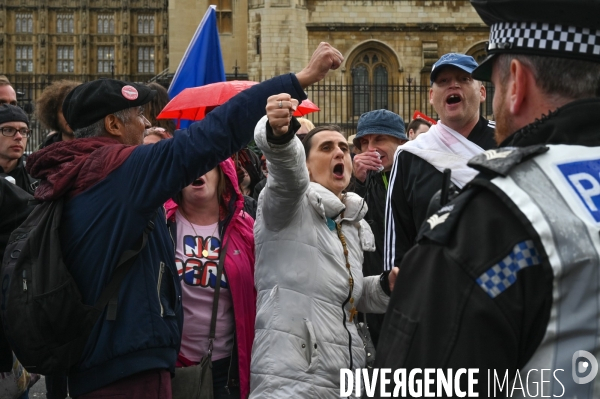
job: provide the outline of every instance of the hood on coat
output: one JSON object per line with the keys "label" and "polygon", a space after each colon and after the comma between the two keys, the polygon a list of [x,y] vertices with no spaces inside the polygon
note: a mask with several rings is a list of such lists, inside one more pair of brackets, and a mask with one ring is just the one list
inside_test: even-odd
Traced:
{"label": "hood on coat", "polygon": [[344,212],[344,216],[342,220],[353,222],[358,222],[363,219],[368,210],[368,206],[362,197],[352,192],[345,193],[343,202],[332,192],[328,189],[317,183],[311,182],[306,194],[310,203],[323,219],[328,218],[335,219]]}
{"label": "hood on coat", "polygon": [[[227,181],[224,199],[220,207],[220,214],[219,219],[221,223],[227,218],[243,209],[244,203],[244,199],[239,187],[237,175],[234,163],[231,158],[228,158],[219,164],[219,166],[223,172]],[[168,220],[174,220],[176,210],[178,209],[178,206],[173,199],[169,199],[165,204],[166,216]],[[222,207],[225,203],[226,208]]]}

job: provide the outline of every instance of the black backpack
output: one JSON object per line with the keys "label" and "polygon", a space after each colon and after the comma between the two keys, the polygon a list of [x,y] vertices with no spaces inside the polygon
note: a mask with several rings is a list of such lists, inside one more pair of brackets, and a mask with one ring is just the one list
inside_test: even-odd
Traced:
{"label": "black backpack", "polygon": [[124,251],[110,281],[94,306],[84,304],[77,286],[63,261],[59,232],[64,199],[56,200],[39,203],[23,223],[10,236],[0,271],[2,286],[0,294],[0,315],[7,340],[18,359],[28,371],[43,374],[65,373],[80,360],[84,347],[93,327],[108,303],[107,320],[115,320],[119,288],[123,279],[147,241],[147,235],[155,227],[151,218],[135,250]]}
{"label": "black backpack", "polygon": [[[11,233],[23,223],[34,208],[29,202],[35,198],[27,192],[11,182],[5,179],[6,174],[0,173],[0,262],[3,256],[4,251],[9,240]],[[1,320],[0,318],[0,373],[5,372],[12,372],[13,364],[13,353],[4,336]]]}

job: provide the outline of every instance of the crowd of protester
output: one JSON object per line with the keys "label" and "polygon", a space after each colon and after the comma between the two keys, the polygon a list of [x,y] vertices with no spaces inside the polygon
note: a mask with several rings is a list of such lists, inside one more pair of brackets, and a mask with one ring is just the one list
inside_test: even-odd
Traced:
{"label": "crowd of protester", "polygon": [[[36,105],[37,118],[51,131],[40,148],[24,160],[31,121],[16,104],[16,94],[7,79],[0,79],[0,254],[4,254],[11,232],[33,211],[33,202],[66,198],[61,221],[61,250],[84,303],[94,305],[111,278],[121,255],[145,239],[119,292],[118,317],[99,317],[74,367],[46,377],[47,398],[157,398],[203,397],[207,388],[215,398],[339,398],[342,369],[453,370],[464,368],[481,370],[478,394],[490,397],[491,369],[513,383],[521,372],[538,376],[541,369],[573,371],[555,382],[540,380],[540,390],[580,398],[598,398],[600,385],[577,376],[576,355],[583,356],[597,372],[600,349],[600,243],[598,234],[600,185],[599,135],[594,118],[600,106],[600,56],[579,41],[567,49],[521,39],[522,29],[505,29],[509,22],[518,22],[539,36],[553,30],[600,29],[597,20],[580,20],[570,1],[555,1],[540,18],[515,0],[504,0],[501,14],[492,0],[472,3],[492,30],[488,58],[480,65],[470,56],[451,52],[440,57],[430,71],[430,102],[440,120],[435,123],[416,117],[406,125],[403,116],[389,110],[372,110],[358,118],[356,135],[350,137],[337,125],[314,126],[308,119],[292,117],[307,88],[343,63],[342,53],[322,42],[301,72],[276,77],[245,90],[185,129],[175,130],[174,122],[155,119],[169,99],[165,88],[154,83],[146,85],[107,79],[85,82],[60,81],[47,88]],[[0,386],[14,398],[27,399],[27,390],[39,377],[20,364],[0,327]],[[487,95],[483,81],[494,82],[494,122],[483,117],[479,110]],[[600,10],[598,3],[576,1],[590,16]],[[203,379],[202,394],[191,393],[190,378]],[[467,381],[458,378],[454,384],[466,391]],[[538,382],[526,380],[527,391]]]}

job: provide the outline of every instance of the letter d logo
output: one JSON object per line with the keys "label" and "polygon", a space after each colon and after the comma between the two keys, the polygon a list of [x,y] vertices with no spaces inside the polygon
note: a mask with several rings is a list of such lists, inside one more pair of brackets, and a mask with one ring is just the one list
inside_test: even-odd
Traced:
{"label": "letter d logo", "polygon": [[[572,376],[575,383],[580,384],[586,384],[592,381],[596,376],[598,372],[598,363],[596,359],[592,354],[588,352],[583,350],[579,350],[574,353],[572,359]],[[577,373],[582,374],[588,370],[590,365],[592,366],[588,375],[584,377],[579,377]],[[585,358],[586,361],[581,360],[578,362],[579,358]]]}

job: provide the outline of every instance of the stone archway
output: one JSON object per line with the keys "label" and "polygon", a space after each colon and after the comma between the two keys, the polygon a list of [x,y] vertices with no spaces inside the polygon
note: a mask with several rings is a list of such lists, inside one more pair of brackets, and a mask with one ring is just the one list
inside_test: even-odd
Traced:
{"label": "stone archway", "polygon": [[468,49],[465,52],[466,55],[469,55],[473,57],[477,62],[479,65],[487,56],[487,42],[481,42],[472,46]]}

